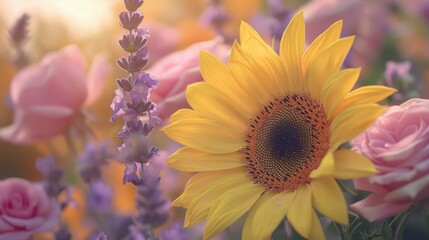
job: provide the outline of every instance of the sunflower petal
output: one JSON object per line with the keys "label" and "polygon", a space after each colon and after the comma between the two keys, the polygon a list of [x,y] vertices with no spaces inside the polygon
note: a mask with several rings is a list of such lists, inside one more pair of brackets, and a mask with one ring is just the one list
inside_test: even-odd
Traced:
{"label": "sunflower petal", "polygon": [[171,122],[175,122],[175,121],[188,119],[197,118],[202,118],[203,116],[202,114],[194,110],[190,109],[180,109],[170,116],[170,120]]}
{"label": "sunflower petal", "polygon": [[287,78],[292,82],[291,86],[296,86],[298,91],[304,89],[303,79],[303,73],[301,63],[305,42],[305,27],[304,20],[303,11],[299,11],[292,19],[284,32],[280,44],[280,57],[282,60],[287,74]]}
{"label": "sunflower petal", "polygon": [[379,116],[385,109],[385,107],[375,104],[365,104],[359,105],[352,107],[346,109],[340,113],[334,118],[331,124],[330,131],[330,137],[331,149],[335,150],[342,144],[350,140],[355,137],[361,133],[371,125]]}
{"label": "sunflower petal", "polygon": [[186,146],[194,149],[211,153],[227,153],[237,151],[244,146],[244,132],[243,132],[236,128],[231,128],[213,121],[213,120],[201,118],[194,118],[191,119],[176,121],[165,127],[163,129],[167,136],[173,140]]}
{"label": "sunflower petal", "polygon": [[348,218],[347,205],[342,192],[336,181],[331,177],[320,177],[322,178],[313,179],[311,183],[312,195],[312,199],[313,205],[317,211],[337,222],[344,225],[348,225]]}
{"label": "sunflower petal", "polygon": [[314,210],[312,211],[311,228],[311,233],[310,231],[309,239],[316,240],[325,240],[325,237],[324,232],[319,219]]}
{"label": "sunflower petal", "polygon": [[209,171],[226,169],[244,166],[245,164],[244,160],[239,152],[235,152],[223,154],[214,154],[200,151],[185,147],[180,149],[174,153],[168,158],[167,165],[178,170],[186,172],[190,172]]}
{"label": "sunflower petal", "polygon": [[311,178],[317,178],[323,176],[331,175],[334,172],[335,168],[335,162],[333,153],[330,151],[328,151],[322,160],[318,168],[312,171],[312,172],[310,175]]}
{"label": "sunflower petal", "polygon": [[336,178],[341,179],[348,179],[366,177],[373,174],[377,173],[377,171],[373,164],[369,159],[362,155],[357,153],[350,150],[338,150],[334,152],[335,162],[335,173],[332,175]]}
{"label": "sunflower petal", "polygon": [[332,77],[335,73],[339,71],[347,54],[351,47],[354,40],[354,36],[340,39],[327,47],[322,51],[311,61],[305,74],[305,78],[308,83],[312,83],[309,85],[310,89],[310,94],[315,98],[319,98],[321,89],[327,80]]}
{"label": "sunflower petal", "polygon": [[252,96],[256,102],[256,104],[252,106],[254,109],[258,109],[262,106],[268,101],[272,98],[272,93],[268,86],[273,84],[265,84],[259,80],[262,79],[258,75],[257,71],[251,68],[249,63],[247,63],[240,61],[242,62],[229,62],[229,68],[233,75],[239,83],[239,88],[244,90],[247,96]]}
{"label": "sunflower petal", "polygon": [[233,77],[228,68],[222,61],[218,59],[209,52],[205,51],[200,51],[200,70],[205,82],[219,89],[228,89],[236,87],[236,83]]}
{"label": "sunflower petal", "polygon": [[306,50],[304,53],[302,60],[303,70],[304,73],[308,67],[309,63],[321,52],[326,46],[328,46],[335,41],[339,39],[341,33],[343,22],[341,19],[333,24],[326,30],[315,39]]}
{"label": "sunflower petal", "polygon": [[287,214],[287,218],[290,223],[297,232],[303,237],[308,238],[311,231],[311,224],[312,214],[311,216],[313,210],[311,200],[311,190],[309,186],[305,185],[295,190],[297,191],[296,196],[291,205],[289,209]]}
{"label": "sunflower petal", "polygon": [[[200,54],[200,65],[201,73],[205,81],[210,85],[223,92],[228,96],[245,112],[249,114],[253,114],[253,107],[256,102],[255,98],[250,96],[246,94],[238,84],[228,67],[224,63],[208,52],[202,51]],[[231,52],[231,59],[233,55],[238,55],[237,48]]]}
{"label": "sunflower petal", "polygon": [[[198,223],[207,218],[211,207],[217,202],[222,194],[231,189],[245,185],[249,182],[246,172],[241,169],[241,171],[237,171],[233,174],[230,170],[228,175],[223,176],[223,174],[228,174],[228,171],[218,171],[214,174],[207,176],[210,178],[211,182],[204,181],[204,185],[201,183],[197,185],[197,189],[194,189],[195,193],[189,203],[187,207],[188,208],[185,217],[184,223],[185,227],[191,227]],[[218,177],[217,179],[213,179],[212,176]]]}
{"label": "sunflower petal", "polygon": [[[325,157],[318,169],[314,170],[310,175],[313,179],[327,176],[331,176],[340,179],[347,179],[364,177],[368,176],[377,172],[377,171],[371,161],[362,155],[361,155],[350,150],[338,150],[333,153],[333,157]],[[332,166],[332,161],[334,162],[334,166]]]}
{"label": "sunflower petal", "polygon": [[186,212],[184,220],[184,227],[188,228],[192,227],[206,219],[209,213],[211,205],[212,206],[218,199],[216,198],[226,191],[226,189],[218,189],[213,191],[212,191],[210,195],[204,195],[203,194],[204,198],[192,199]]}
{"label": "sunflower petal", "polygon": [[297,191],[291,192],[285,191],[280,193],[276,193],[268,191],[261,196],[252,208],[245,222],[243,229],[242,238],[243,240],[248,239],[270,239],[273,232],[278,226],[283,219],[284,219],[291,204],[294,200]]}
{"label": "sunflower petal", "polygon": [[236,168],[234,169],[229,169],[220,171],[216,171],[202,172],[196,174],[189,179],[183,192],[177,199],[173,201],[172,205],[177,207],[181,207],[188,208],[191,201],[203,191],[200,189],[210,189],[211,186],[219,185],[221,186],[231,184],[236,184],[242,179],[246,179],[246,171],[241,168]]}
{"label": "sunflower petal", "polygon": [[357,89],[347,94],[347,95],[335,111],[334,117],[339,113],[349,107],[370,103],[375,103],[380,101],[386,98],[391,95],[398,90],[384,86],[365,86]]}
{"label": "sunflower petal", "polygon": [[196,111],[205,115],[205,116],[214,120],[222,121],[232,126],[238,127],[245,131],[247,127],[247,119],[249,116],[237,110],[234,106],[233,101],[229,97],[229,96],[205,83],[200,82],[191,85],[187,88],[186,95],[189,105]]}
{"label": "sunflower petal", "polygon": [[354,68],[352,69],[345,69],[334,74],[326,83],[322,88],[321,95],[322,102],[325,108],[329,120],[333,111],[344,98],[352,89],[359,77],[360,72],[361,68]]}
{"label": "sunflower petal", "polygon": [[265,190],[263,186],[255,184],[249,180],[247,184],[243,184],[240,186],[231,189],[220,196],[217,201],[213,205],[210,210],[204,230],[203,235],[203,239],[210,239],[215,236],[237,220],[251,208],[253,204],[257,201],[260,196]]}
{"label": "sunflower petal", "polygon": [[242,50],[241,52],[244,58],[250,63],[249,65],[253,70],[254,73],[258,74],[258,78],[263,79],[268,79],[273,82],[270,84],[266,84],[260,87],[265,87],[272,96],[274,94],[285,93],[281,91],[286,91],[285,76],[284,70],[279,55],[275,52],[273,48],[266,44],[257,32],[248,24],[244,22],[241,22],[240,29],[240,45]]}

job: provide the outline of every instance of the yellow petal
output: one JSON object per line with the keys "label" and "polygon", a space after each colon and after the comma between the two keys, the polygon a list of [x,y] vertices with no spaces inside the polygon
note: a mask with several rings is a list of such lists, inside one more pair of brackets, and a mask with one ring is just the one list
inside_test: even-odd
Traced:
{"label": "yellow petal", "polygon": [[230,62],[229,64],[230,70],[239,83],[239,87],[245,91],[247,95],[254,97],[257,103],[252,107],[258,110],[268,102],[272,99],[272,94],[270,90],[261,80],[256,71],[250,68],[249,64],[241,62]]}
{"label": "yellow petal", "polygon": [[244,132],[237,128],[232,128],[218,123],[211,119],[197,118],[176,121],[165,127],[163,129],[167,136],[173,140],[186,146],[194,149],[211,153],[226,153],[238,151],[244,146]]}
{"label": "yellow petal", "polygon": [[340,21],[338,21],[333,24],[326,30],[315,39],[306,50],[304,53],[302,61],[303,68],[303,72],[305,72],[308,67],[308,66],[312,59],[314,59],[318,54],[318,53],[335,41],[339,39],[341,33],[343,22],[341,19]]}
{"label": "yellow petal", "polygon": [[192,172],[209,171],[226,169],[244,166],[245,162],[240,152],[235,152],[223,154],[215,154],[204,152],[189,148],[185,147],[180,149],[168,157],[167,165],[178,170],[186,172]]}
{"label": "yellow petal", "polygon": [[255,184],[249,180],[248,183],[224,192],[213,205],[210,210],[207,221],[205,226],[203,235],[203,239],[210,239],[218,234],[237,220],[250,209],[260,196],[266,189],[261,185]]}
{"label": "yellow petal", "polygon": [[191,227],[200,222],[208,217],[209,210],[221,195],[232,188],[235,188],[249,183],[249,179],[247,173],[244,169],[230,169],[232,170],[220,171],[216,171],[215,173],[207,174],[203,174],[202,177],[206,177],[208,178],[196,183],[195,180],[185,191],[182,195],[186,195],[173,202],[175,206],[177,205],[176,201],[180,201],[183,203],[186,199],[188,202],[184,223],[185,227]]}
{"label": "yellow petal", "polygon": [[[222,62],[214,56],[208,52],[202,51],[200,54],[200,65],[201,73],[205,81],[210,85],[223,92],[231,98],[235,103],[238,106],[245,112],[249,114],[253,114],[253,107],[256,102],[255,98],[246,94],[238,84],[227,66]],[[237,55],[236,50],[231,52]]]}
{"label": "yellow petal", "polygon": [[215,202],[217,201],[219,196],[226,191],[228,190],[226,189],[219,189],[213,191],[209,194],[204,195],[200,195],[199,194],[200,198],[195,198],[191,200],[188,210],[186,212],[184,220],[184,227],[189,228],[194,226],[204,220],[207,219],[209,213],[210,207],[212,207]]}
{"label": "yellow petal", "polygon": [[386,98],[391,95],[398,90],[384,86],[365,86],[357,89],[353,91],[348,94],[337,108],[332,116],[333,118],[346,108],[358,105],[370,103],[375,103],[380,101]]}
{"label": "yellow petal", "polygon": [[354,68],[352,69],[345,69],[334,74],[326,83],[322,88],[321,96],[323,105],[327,114],[329,120],[333,112],[340,102],[352,89],[358,79],[360,72],[361,68]]}
{"label": "yellow petal", "polygon": [[286,216],[289,208],[296,195],[296,191],[291,192],[285,191],[278,193],[267,191],[260,198],[251,209],[249,214],[246,219],[243,229],[242,238],[243,240],[250,239],[270,239],[273,232],[278,226],[280,223]]}
{"label": "yellow petal", "polygon": [[292,82],[291,86],[297,86],[297,90],[304,90],[303,77],[303,73],[301,63],[302,55],[304,50],[305,40],[305,27],[304,20],[303,11],[299,11],[292,19],[284,32],[280,44],[280,56],[284,64],[285,69],[287,74],[287,78]]}
{"label": "yellow petal", "polygon": [[180,109],[175,112],[175,113],[171,115],[170,120],[172,122],[178,121],[181,120],[196,118],[202,118],[203,116],[202,114],[191,109]]}
{"label": "yellow petal", "polygon": [[220,171],[200,172],[194,175],[189,179],[183,192],[177,199],[173,201],[172,205],[174,206],[188,208],[190,203],[194,198],[205,190],[209,187],[213,185],[220,185],[232,183],[235,184],[245,177],[247,172],[242,168],[236,168],[234,169],[229,169]]}
{"label": "yellow petal", "polygon": [[312,214],[311,226],[311,231],[309,237],[309,239],[314,240],[325,240],[325,237],[324,232],[319,219],[317,215],[313,209]]}
{"label": "yellow petal", "polygon": [[321,176],[331,175],[335,170],[335,161],[334,156],[332,151],[328,151],[322,160],[318,168],[312,171],[310,175],[311,178],[317,178]]}
{"label": "yellow petal", "polygon": [[330,141],[331,145],[330,148],[335,151],[340,145],[350,140],[355,137],[361,133],[373,124],[373,123],[385,109],[385,107],[375,104],[365,104],[359,105],[352,107],[346,109],[337,115],[333,120],[330,127]]}
{"label": "yellow petal", "polygon": [[312,212],[313,210],[311,200],[311,188],[307,185],[303,185],[295,191],[297,191],[296,196],[291,205],[289,209],[287,214],[287,218],[290,223],[297,232],[304,238],[308,238],[311,231],[311,226]]}
{"label": "yellow petal", "polygon": [[306,81],[310,83],[310,92],[313,97],[317,99],[320,97],[320,92],[322,88],[326,81],[339,71],[347,54],[351,47],[354,40],[354,36],[340,39],[327,47],[316,56],[310,63],[306,72],[305,77]]}
{"label": "yellow petal", "polygon": [[329,163],[329,167],[325,167],[321,171],[321,166],[323,165],[323,161],[319,168],[313,171],[310,175],[313,179],[322,177],[331,176],[340,179],[347,179],[365,177],[373,174],[377,172],[371,161],[362,155],[361,155],[350,150],[338,150],[333,153],[334,167],[330,167],[331,165]]}
{"label": "yellow petal", "polygon": [[362,155],[357,153],[350,150],[338,150],[334,152],[335,164],[335,173],[332,175],[336,178],[341,179],[348,179],[366,177],[373,174],[377,173],[377,171],[373,164],[369,159]]}
{"label": "yellow petal", "polygon": [[258,78],[266,79],[262,87],[267,88],[268,92],[275,95],[282,93],[287,89],[287,82],[285,78],[284,68],[283,67],[279,56],[273,49],[273,48],[266,44],[260,36],[249,24],[242,22],[240,26],[240,44],[243,56],[248,62],[249,67],[253,70],[254,73],[258,74]]}
{"label": "yellow petal", "polygon": [[248,118],[251,117],[233,106],[237,105],[226,95],[222,92],[211,86],[205,83],[200,82],[191,85],[187,88],[186,95],[189,104],[194,110],[203,114],[208,118],[234,126],[239,128],[243,131],[246,131],[248,123]]}
{"label": "yellow petal", "polygon": [[334,178],[330,177],[320,177],[322,178],[312,179],[311,183],[312,195],[312,201],[313,205],[317,211],[326,216],[339,223],[344,225],[348,225],[348,214],[346,201],[340,188]]}

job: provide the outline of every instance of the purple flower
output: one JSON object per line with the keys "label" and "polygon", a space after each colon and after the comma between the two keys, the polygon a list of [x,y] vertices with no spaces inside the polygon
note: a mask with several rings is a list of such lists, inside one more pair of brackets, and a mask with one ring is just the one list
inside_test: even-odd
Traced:
{"label": "purple flower", "polygon": [[92,211],[98,212],[101,213],[106,213],[110,211],[113,198],[113,189],[107,183],[100,179],[99,180],[91,181],[89,184],[89,191],[87,196],[88,200],[88,208]]}
{"label": "purple flower", "polygon": [[60,227],[60,229],[54,233],[55,240],[71,240],[72,238],[72,236],[70,232],[64,224],[63,223]]}
{"label": "purple flower", "polygon": [[411,62],[407,61],[401,62],[388,61],[386,64],[386,68],[384,74],[384,83],[386,86],[393,87],[397,88],[399,90],[393,96],[394,100],[399,103],[404,101],[404,97],[406,99],[414,97],[418,95],[417,91],[413,88],[414,79],[410,73],[411,67]]}
{"label": "purple flower", "polygon": [[64,169],[56,166],[54,160],[52,156],[46,156],[48,157],[37,159],[36,162],[36,166],[37,170],[41,173],[45,180],[53,182],[58,181],[62,178],[64,171]]}
{"label": "purple flower", "polygon": [[138,27],[142,21],[143,19],[143,14],[139,12],[121,12],[119,16],[120,22],[122,27],[130,31]]}
{"label": "purple flower", "polygon": [[170,227],[162,231],[160,235],[162,240],[187,240],[189,239],[184,232],[181,226],[184,225],[181,223],[175,223]]}
{"label": "purple flower", "polygon": [[128,78],[126,78],[118,79],[117,82],[118,86],[124,91],[129,92],[132,90],[131,77],[132,76],[128,76]]}
{"label": "purple flower", "polygon": [[11,41],[14,46],[18,46],[22,44],[26,38],[28,34],[28,28],[29,20],[30,18],[28,14],[24,13],[15,23],[9,31],[9,36],[10,34]]}
{"label": "purple flower", "polygon": [[135,162],[142,163],[146,163],[158,152],[158,148],[149,145],[148,141],[147,140],[144,136],[145,135],[135,135],[130,138],[126,140],[120,149],[122,154],[121,159],[122,160],[126,162],[134,161]]}
{"label": "purple flower", "polygon": [[102,232],[100,232],[96,239],[97,240],[107,240],[107,236]]}
{"label": "purple flower", "polygon": [[66,189],[66,185],[62,182],[63,172],[64,174],[64,169],[56,166],[54,160],[52,156],[47,156],[47,157],[39,159],[36,160],[36,166],[37,170],[41,173],[44,178],[44,180],[42,184],[45,190],[49,196],[57,196],[63,191]]}
{"label": "purple flower", "polygon": [[79,155],[77,159],[78,163],[78,171],[80,175],[85,182],[89,182],[93,179],[99,179],[101,174],[100,167],[107,164],[107,160],[116,156],[113,146],[107,141],[104,141],[99,143],[94,142],[90,142],[86,143],[83,152]]}
{"label": "purple flower", "polygon": [[119,149],[121,154],[119,158],[125,165],[123,180],[123,184],[130,182],[136,186],[138,191],[137,204],[138,215],[133,221],[134,224],[129,227],[130,233],[128,239],[143,240],[152,236],[149,232],[166,222],[169,216],[170,201],[162,197],[162,191],[158,189],[159,181],[159,171],[148,171],[149,162],[153,156],[157,154],[158,149],[149,143],[147,136],[154,128],[154,124],[160,124],[160,119],[155,116],[159,111],[156,105],[149,100],[151,90],[158,85],[158,81],[149,74],[143,71],[148,62],[147,58],[149,55],[148,50],[145,45],[150,35],[147,29],[140,28],[138,27],[143,19],[143,14],[135,10],[142,5],[143,1],[134,0],[124,0],[125,6],[129,12],[123,12],[119,15],[121,26],[129,32],[123,36],[119,43],[123,49],[129,53],[126,57],[123,57],[117,61],[118,65],[124,70],[128,72],[128,77],[117,80],[119,88],[114,92],[116,93],[111,106],[113,113],[111,117],[111,121],[115,121],[118,116],[124,119],[124,125],[118,136],[123,139],[123,143]]}
{"label": "purple flower", "polygon": [[138,169],[138,168],[136,163],[132,161],[129,161],[125,163],[124,175],[123,180],[123,184],[127,183],[128,182],[132,183],[135,185],[141,185],[142,183],[142,182],[141,178],[137,175]]}
{"label": "purple flower", "polygon": [[148,61],[147,59],[140,58],[140,57],[136,55],[130,56],[130,55],[127,57],[122,57],[122,58],[117,60],[118,65],[124,70],[131,73],[134,73],[139,71],[147,65]]}
{"label": "purple flower", "polygon": [[162,192],[159,188],[159,180],[160,182],[159,172],[160,170],[158,165],[154,165],[146,164],[141,175],[143,182],[141,185],[137,186],[137,190],[138,194],[137,199],[137,203],[138,215],[135,221],[137,227],[148,225],[155,227],[160,226],[166,222],[169,216],[169,211],[171,203],[169,199],[167,199],[162,196]]}
{"label": "purple flower", "polygon": [[230,18],[228,14],[223,8],[218,5],[212,5],[205,9],[200,18],[200,23],[204,26],[209,26],[211,25],[216,27],[221,26],[227,22]]}
{"label": "purple flower", "polygon": [[136,52],[145,46],[147,39],[142,37],[141,35],[134,35],[124,34],[122,39],[120,40],[119,41],[120,46],[126,51],[132,53]]}
{"label": "purple flower", "polygon": [[130,225],[129,228],[130,234],[128,239],[131,240],[151,240],[147,238],[146,238],[136,226],[132,225]]}
{"label": "purple flower", "polygon": [[124,0],[124,2],[126,9],[130,12],[136,11],[143,3],[143,0]]}

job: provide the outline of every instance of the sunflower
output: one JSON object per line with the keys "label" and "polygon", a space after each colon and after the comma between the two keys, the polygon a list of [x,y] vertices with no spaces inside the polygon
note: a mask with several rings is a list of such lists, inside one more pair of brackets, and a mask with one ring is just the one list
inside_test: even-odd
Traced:
{"label": "sunflower", "polygon": [[266,44],[254,29],[243,21],[240,26],[239,41],[233,44],[229,62],[225,64],[207,52],[200,52],[200,68],[205,82],[192,84],[186,91],[187,100],[192,109],[181,109],[171,116],[171,124],[162,129],[171,139],[185,145],[169,157],[168,165],[181,171],[197,172],[188,182],[184,191],[172,204],[187,209],[184,223],[185,227],[191,227],[202,221],[206,221],[203,238],[209,239],[215,236],[248,212],[242,232],[242,239],[269,239],[282,220],[286,219],[302,237],[313,239],[325,239],[318,215],[322,214],[341,224],[348,224],[347,203],[335,179],[348,179],[367,176],[377,171],[366,157],[339,147],[361,133],[374,122],[385,107],[375,104],[391,94],[396,90],[382,86],[366,86],[351,91],[359,76],[360,68],[341,69],[342,64],[354,40],[354,36],[341,38],[342,21],[336,22],[320,35],[305,50],[305,29],[303,12],[299,12],[290,22],[281,39],[279,55]]}

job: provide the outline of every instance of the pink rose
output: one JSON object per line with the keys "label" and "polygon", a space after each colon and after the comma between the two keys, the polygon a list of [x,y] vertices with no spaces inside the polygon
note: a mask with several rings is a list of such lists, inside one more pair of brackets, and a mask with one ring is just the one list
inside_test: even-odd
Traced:
{"label": "pink rose", "polygon": [[180,32],[175,28],[153,21],[147,21],[145,25],[146,25],[150,34],[150,38],[148,42],[147,41],[147,46],[149,50],[149,64],[156,63],[158,60],[172,52],[178,48],[180,39]]}
{"label": "pink rose", "polygon": [[100,57],[95,59],[87,76],[85,76],[85,59],[81,52],[77,47],[72,45],[64,48],[58,52],[47,54],[40,63],[25,68],[16,75],[11,83],[10,93],[14,109],[14,119],[12,124],[6,127],[0,128],[0,138],[15,143],[32,143],[49,139],[63,132],[67,126],[69,126],[75,117],[80,113],[80,109],[89,105],[101,95],[103,86],[103,81],[110,70],[110,68],[106,60]]}
{"label": "pink rose", "polygon": [[0,240],[25,240],[29,239],[33,233],[40,233],[52,230],[60,220],[60,208],[59,203],[52,198],[49,198],[41,185],[29,182],[23,179],[15,178],[10,178],[5,180],[0,181]]}
{"label": "pink rose", "polygon": [[160,108],[160,112],[159,116],[163,119],[170,116],[174,112],[179,109],[188,107],[185,96],[186,85],[203,80],[199,70],[199,55],[201,50],[205,50],[210,52],[219,58],[224,59],[228,58],[230,49],[225,45],[223,43],[222,39],[218,38],[213,40],[196,43],[185,49],[180,51],[174,52],[166,56],[154,64],[147,72],[154,76],[159,82],[159,86],[151,92],[151,100],[157,103]]}
{"label": "pink rose", "polygon": [[356,179],[354,182],[356,189],[365,190],[373,193],[366,198],[350,206],[367,219],[371,221],[381,220],[394,215],[404,210],[413,204],[429,199],[429,100],[423,99],[411,99],[399,106],[392,106],[365,132],[351,141],[352,149],[368,157],[374,164],[380,173],[368,178]]}

